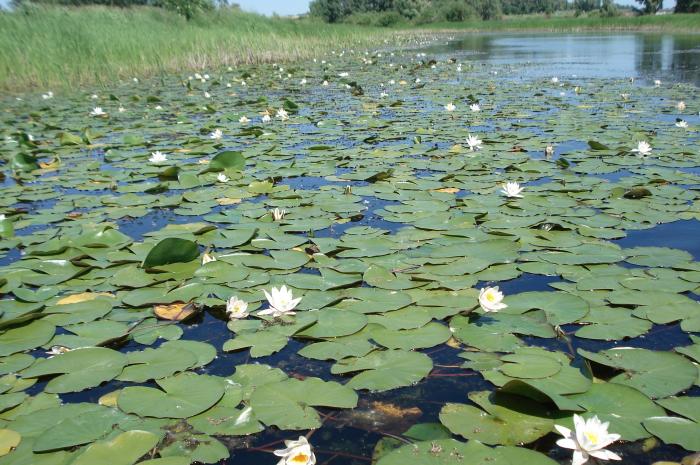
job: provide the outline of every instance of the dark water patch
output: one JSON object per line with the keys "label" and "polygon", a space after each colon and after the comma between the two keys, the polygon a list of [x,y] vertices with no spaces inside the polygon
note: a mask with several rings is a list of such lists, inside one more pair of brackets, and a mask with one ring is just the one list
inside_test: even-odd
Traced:
{"label": "dark water patch", "polygon": [[643,247],[666,247],[684,250],[692,254],[695,260],[700,260],[700,221],[695,219],[691,220],[682,220],[661,224],[649,229],[639,230],[627,230],[627,236],[614,241],[623,248]]}

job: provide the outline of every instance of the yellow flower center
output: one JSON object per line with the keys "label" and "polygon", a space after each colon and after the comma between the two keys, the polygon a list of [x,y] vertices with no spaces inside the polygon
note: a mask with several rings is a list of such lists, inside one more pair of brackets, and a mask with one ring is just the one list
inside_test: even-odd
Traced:
{"label": "yellow flower center", "polygon": [[291,462],[294,463],[306,464],[310,457],[303,453],[299,453],[291,458]]}
{"label": "yellow flower center", "polygon": [[491,302],[495,301],[495,295],[491,292],[487,292],[485,296],[488,301]]}
{"label": "yellow flower center", "polygon": [[598,440],[599,439],[597,434],[596,433],[587,431],[588,432],[584,432],[584,434],[591,444],[597,444]]}

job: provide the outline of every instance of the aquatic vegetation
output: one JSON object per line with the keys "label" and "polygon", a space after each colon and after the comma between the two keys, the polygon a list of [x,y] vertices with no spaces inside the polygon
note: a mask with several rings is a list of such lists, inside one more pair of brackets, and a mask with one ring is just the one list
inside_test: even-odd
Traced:
{"label": "aquatic vegetation", "polygon": [[523,198],[522,192],[525,189],[518,184],[520,183],[509,181],[502,186],[501,193],[505,196],[509,198]]}
{"label": "aquatic vegetation", "polygon": [[557,445],[564,448],[573,449],[574,453],[572,465],[581,465],[587,462],[591,456],[603,460],[623,460],[617,454],[605,449],[607,446],[620,439],[620,435],[608,433],[609,422],[602,423],[596,415],[586,420],[584,420],[581,416],[574,414],[574,418],[575,431],[573,432],[569,429],[559,425],[554,425],[558,432],[565,437],[557,441]]}
{"label": "aquatic vegetation", "polygon": [[495,287],[482,288],[479,293],[479,303],[482,309],[486,312],[495,312],[507,308],[506,304],[502,302],[504,298],[503,293],[499,291],[498,285]]}
{"label": "aquatic vegetation", "polygon": [[276,318],[283,316],[296,314],[293,311],[298,305],[302,298],[294,298],[292,291],[284,285],[278,289],[274,287],[271,289],[269,293],[265,290],[262,291],[270,306],[268,309],[258,312],[258,315],[270,315]]}
{"label": "aquatic vegetation", "polygon": [[[432,465],[468,459],[476,463],[553,465],[558,460],[622,457],[626,463],[646,463],[649,453],[669,461],[700,448],[698,404],[700,329],[700,266],[691,251],[680,249],[677,230],[700,219],[697,88],[680,82],[655,88],[646,80],[565,77],[553,87],[549,75],[533,75],[529,64],[484,64],[428,52],[385,50],[374,53],[347,49],[288,66],[259,65],[191,70],[157,79],[129,79],[111,87],[43,98],[41,93],[3,99],[0,145],[3,197],[0,201],[0,465],[59,463],[93,464],[110,457],[125,463],[303,463],[375,460],[378,465]],[[680,131],[674,124],[679,99],[686,99],[688,128]],[[657,228],[675,232],[648,243],[635,239]],[[108,117],[90,117],[86,103],[102,108]],[[446,117],[445,102],[452,101],[456,112]]]}
{"label": "aquatic vegetation", "polygon": [[285,443],[286,448],[274,451],[274,455],[281,457],[281,458],[277,465],[316,465],[316,459],[307,440],[304,436],[300,436],[298,440],[286,440]]}
{"label": "aquatic vegetation", "polygon": [[237,298],[237,296],[231,296],[228,300],[226,304],[226,312],[231,319],[238,319],[245,318],[249,316],[249,312],[247,310],[248,306],[247,302]]}

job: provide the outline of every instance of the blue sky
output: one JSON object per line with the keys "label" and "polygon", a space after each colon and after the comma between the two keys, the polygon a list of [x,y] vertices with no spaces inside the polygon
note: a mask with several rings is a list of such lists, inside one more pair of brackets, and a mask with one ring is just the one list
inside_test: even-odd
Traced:
{"label": "blue sky", "polygon": [[[308,6],[311,0],[231,0],[240,4],[244,10],[267,14],[277,13],[281,15],[286,15],[303,13],[308,11]],[[664,0],[664,6],[668,8],[675,6],[675,0]],[[617,0],[617,3],[629,5],[635,4],[634,0]],[[9,0],[0,0],[0,5],[5,6],[9,3]]]}

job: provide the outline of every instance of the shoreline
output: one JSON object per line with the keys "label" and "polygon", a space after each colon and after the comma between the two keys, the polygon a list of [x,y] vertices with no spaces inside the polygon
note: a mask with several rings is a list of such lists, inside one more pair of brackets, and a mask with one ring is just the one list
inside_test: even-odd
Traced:
{"label": "shoreline", "polygon": [[327,58],[332,61],[332,52],[344,50],[375,50],[393,41],[392,46],[413,48],[411,42],[428,39],[443,40],[442,35],[543,33],[547,34],[578,33],[670,33],[684,35],[700,35],[700,14],[682,14],[633,17],[591,18],[530,16],[526,17],[510,17],[495,21],[468,21],[460,23],[440,23],[382,28],[345,24],[327,24],[308,19],[271,18],[233,10],[223,10],[203,15],[189,22],[173,13],[151,7],[115,8],[92,6],[33,8],[28,13],[0,11],[0,91],[6,96],[18,96],[29,92],[55,90],[76,91],[101,88],[105,85],[134,78],[149,78],[164,74],[185,76],[197,71],[214,70],[221,67],[273,63],[300,63],[306,60]]}

